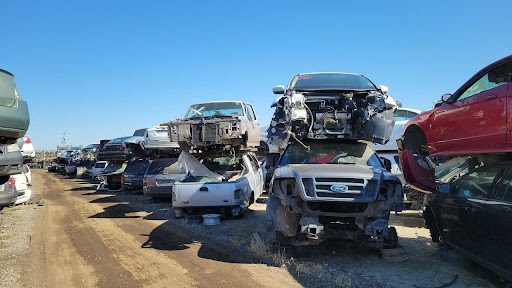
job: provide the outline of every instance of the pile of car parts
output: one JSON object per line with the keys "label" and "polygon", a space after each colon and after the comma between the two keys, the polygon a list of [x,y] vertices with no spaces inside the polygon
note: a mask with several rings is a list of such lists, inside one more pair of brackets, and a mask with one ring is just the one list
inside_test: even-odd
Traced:
{"label": "pile of car parts", "polygon": [[[369,240],[380,247],[396,248],[397,243],[396,230],[388,224],[390,211],[400,211],[403,207],[403,192],[400,180],[390,172],[391,166],[388,159],[379,159],[369,144],[359,140],[368,140],[377,143],[387,143],[394,126],[393,114],[397,106],[394,100],[387,94],[387,87],[376,85],[363,75],[344,73],[303,73],[293,77],[286,91],[283,86],[274,86],[273,93],[282,94],[271,106],[276,108],[268,133],[268,144],[270,152],[267,163],[276,163],[268,169],[274,172],[269,188],[271,194],[267,203],[267,228],[276,231],[277,242],[294,245],[317,244],[328,238],[342,238],[365,242]],[[277,162],[275,154],[280,156]]]}
{"label": "pile of car parts", "polygon": [[227,214],[237,217],[243,214],[247,209],[263,192],[264,176],[262,169],[254,153],[260,144],[260,129],[257,116],[251,104],[238,101],[221,101],[195,104],[191,105],[185,115],[184,119],[168,122],[169,141],[178,143],[181,150],[176,169],[187,175],[179,181],[175,181],[172,187],[172,196],[173,208],[176,218],[180,218],[186,214],[194,214],[205,211],[211,214]]}

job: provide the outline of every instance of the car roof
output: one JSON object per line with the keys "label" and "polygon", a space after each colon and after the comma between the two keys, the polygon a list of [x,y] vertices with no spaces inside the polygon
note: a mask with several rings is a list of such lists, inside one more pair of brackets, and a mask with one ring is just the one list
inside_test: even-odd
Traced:
{"label": "car roof", "polygon": [[309,72],[305,73],[300,73],[295,75],[302,75],[319,74],[338,74],[353,75],[357,75],[362,76],[361,74],[345,72]]}
{"label": "car roof", "polygon": [[192,105],[190,106],[194,105],[198,105],[212,103],[240,103],[244,104],[246,102],[238,101],[233,101],[228,100],[224,101],[211,101],[199,103],[190,104]]}

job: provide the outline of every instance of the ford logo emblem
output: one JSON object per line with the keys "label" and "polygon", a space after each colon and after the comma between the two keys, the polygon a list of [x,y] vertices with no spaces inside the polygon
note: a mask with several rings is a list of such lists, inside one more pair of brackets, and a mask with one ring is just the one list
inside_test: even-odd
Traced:
{"label": "ford logo emblem", "polygon": [[332,185],[330,188],[331,191],[336,192],[346,192],[348,191],[348,187],[344,185]]}

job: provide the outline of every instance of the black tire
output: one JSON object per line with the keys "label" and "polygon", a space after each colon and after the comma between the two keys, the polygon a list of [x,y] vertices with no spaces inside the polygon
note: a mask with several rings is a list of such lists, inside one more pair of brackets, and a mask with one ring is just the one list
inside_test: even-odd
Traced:
{"label": "black tire", "polygon": [[284,246],[288,244],[289,237],[285,236],[281,231],[276,231],[276,240],[279,246]]}
{"label": "black tire", "polygon": [[432,242],[435,243],[440,243],[440,233],[437,227],[433,213],[428,206],[424,211],[424,217],[426,225],[430,232]]}
{"label": "black tire", "polygon": [[429,156],[428,142],[424,133],[418,126],[412,126],[407,129],[404,135],[404,139],[403,143],[404,147],[403,146],[404,150],[409,150],[416,154],[423,156]]}
{"label": "black tire", "polygon": [[250,205],[254,204],[255,202],[254,192],[251,192],[251,194],[249,204]]}
{"label": "black tire", "polygon": [[388,236],[385,238],[384,243],[385,243],[384,248],[389,249],[394,249],[397,247],[398,243],[398,237],[397,232],[395,227],[389,227],[388,232]]}

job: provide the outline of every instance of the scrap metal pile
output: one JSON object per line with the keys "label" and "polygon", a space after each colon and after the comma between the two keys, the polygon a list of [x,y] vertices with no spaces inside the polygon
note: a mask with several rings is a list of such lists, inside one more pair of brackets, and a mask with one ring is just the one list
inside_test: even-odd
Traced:
{"label": "scrap metal pile", "polygon": [[177,218],[183,217],[184,213],[194,213],[200,210],[208,209],[215,212],[226,213],[236,217],[240,215],[263,193],[264,174],[253,152],[259,146],[260,128],[252,105],[237,101],[225,101],[203,103],[191,105],[182,120],[169,121],[168,125],[169,139],[178,143],[181,150],[177,163],[179,169],[188,175],[174,184],[172,197],[173,201],[173,210]]}
{"label": "scrap metal pile", "polygon": [[380,144],[388,143],[394,124],[394,112],[397,107],[396,102],[387,94],[387,87],[374,85],[369,79],[361,75],[344,73],[307,73],[294,76],[287,89],[282,86],[277,86],[272,90],[276,94],[285,94],[276,99],[271,107],[275,107],[275,112],[268,130],[268,140],[269,150],[274,153],[284,150],[290,137],[301,139],[324,139],[365,140]]}
{"label": "scrap metal pile", "polygon": [[267,205],[267,228],[275,231],[279,243],[296,245],[317,244],[328,238],[338,237],[364,241],[371,239],[380,246],[396,247],[398,237],[394,228],[388,227],[389,211],[402,211],[403,192],[400,180],[389,172],[390,164],[384,167],[373,149],[364,140],[384,144],[389,140],[394,124],[395,101],[387,94],[387,87],[376,85],[362,75],[343,73],[307,73],[294,76],[286,90],[281,86],[273,87],[274,94],[283,94],[271,105],[276,109],[268,131],[267,142],[270,152],[280,154],[279,162],[271,170],[275,170],[270,185],[270,195]]}
{"label": "scrap metal pile", "polygon": [[253,107],[250,104],[237,101],[230,102],[212,102],[191,105],[186,113],[184,119],[169,122],[169,137],[171,141],[179,143],[181,148],[185,150],[192,148],[207,150],[232,148],[250,150],[255,150],[259,146],[260,138],[260,130]]}

